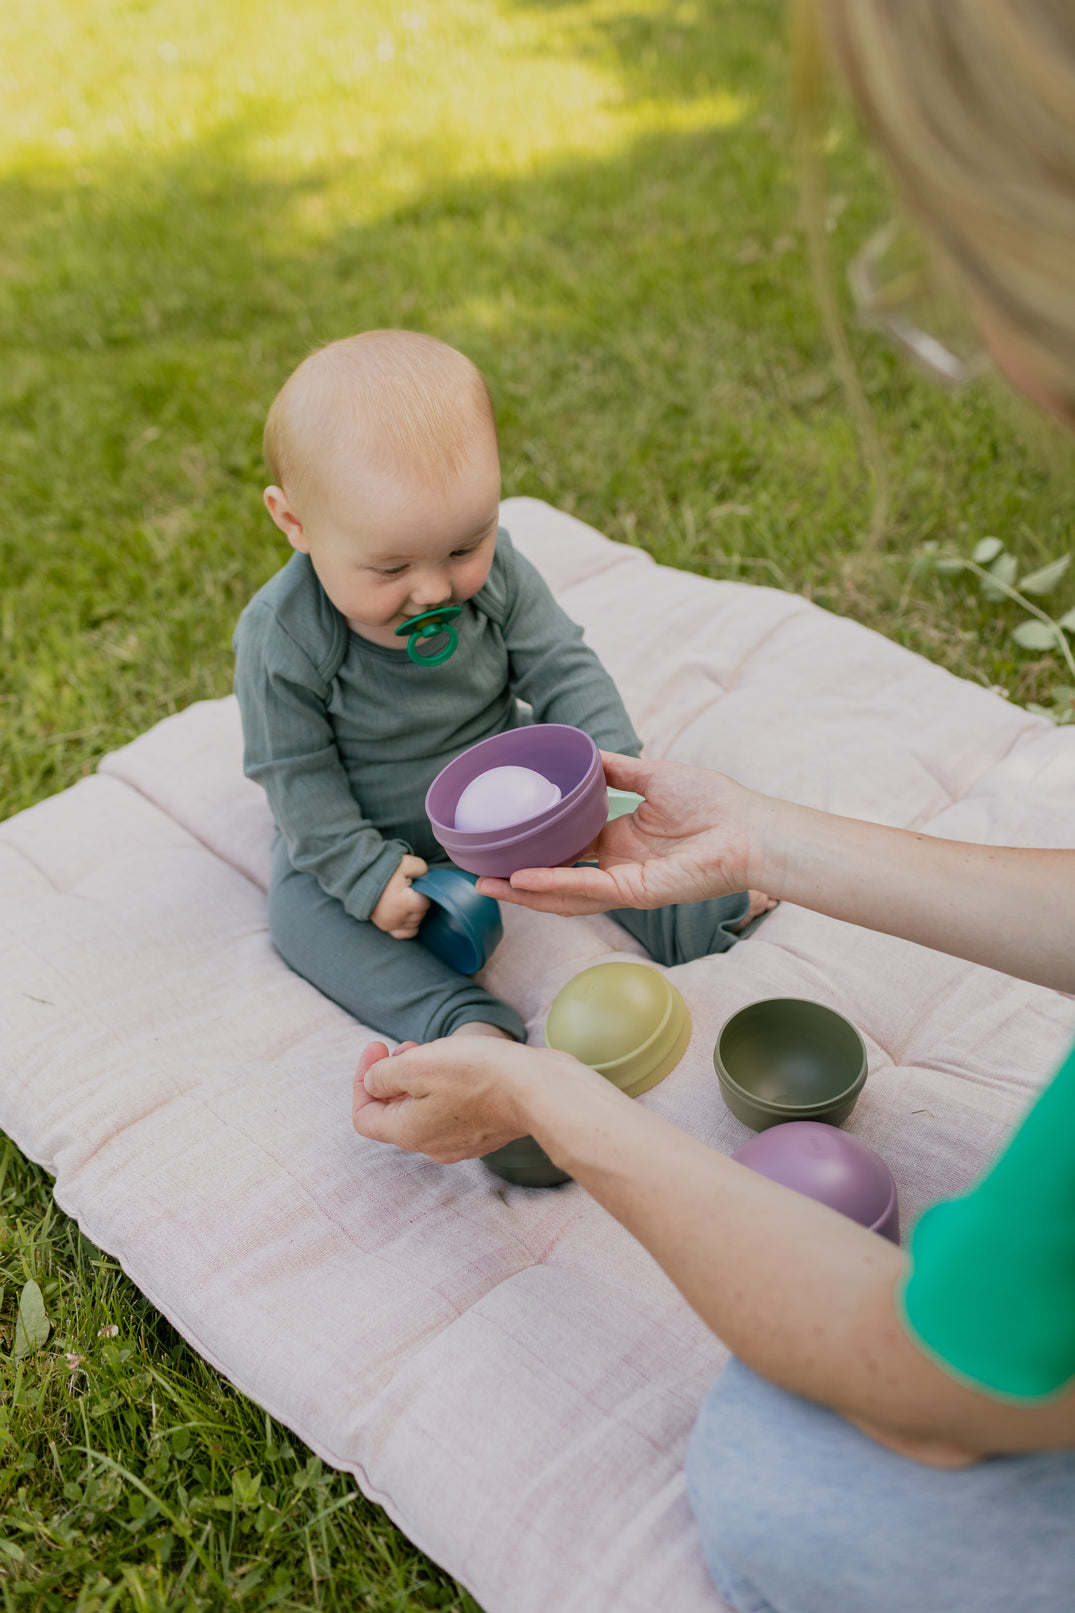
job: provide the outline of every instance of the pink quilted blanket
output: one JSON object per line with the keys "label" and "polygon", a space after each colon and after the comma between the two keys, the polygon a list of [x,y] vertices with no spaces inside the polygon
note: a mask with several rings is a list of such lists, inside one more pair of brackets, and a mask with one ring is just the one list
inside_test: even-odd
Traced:
{"label": "pink quilted blanket", "polygon": [[[470,1588],[487,1613],[712,1613],[723,1606],[707,1578],[684,1493],[683,1448],[700,1401],[724,1354],[647,1256],[576,1186],[544,1193],[506,1187],[476,1163],[444,1167],[356,1138],[348,1123],[352,1068],[370,1033],[286,969],[266,938],[264,891],[271,826],[262,792],[241,776],[238,714],[231,699],[191,707],[104,760],[98,775],[0,825],[0,952],[3,958],[0,1125],[56,1178],[56,1197],[204,1356],[388,1510],[410,1537]],[[837,811],[969,840],[1075,846],[1075,738],[798,597],[669,571],[536,500],[509,500],[503,519],[616,676],[649,753],[717,767],[763,789]],[[834,1005],[857,1022],[869,1046],[870,1078],[849,1126],[891,1163],[906,1223],[928,1200],[959,1190],[979,1171],[1073,1034],[1075,1004],[1060,995],[784,905],[732,953],[670,971],[693,1013],[694,1039],[680,1068],[641,1101],[725,1152],[748,1135],[723,1107],[710,1060],[718,1025],[744,1003],[773,994],[805,995]],[[536,1037],[552,997],[579,968],[638,948],[607,918],[563,920],[511,910],[486,980],[520,1009]]]}

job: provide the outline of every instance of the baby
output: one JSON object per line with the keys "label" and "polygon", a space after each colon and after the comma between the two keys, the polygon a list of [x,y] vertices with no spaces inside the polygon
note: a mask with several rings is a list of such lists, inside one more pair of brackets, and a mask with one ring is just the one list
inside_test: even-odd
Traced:
{"label": "baby", "polygon": [[[413,941],[429,901],[411,887],[430,862],[446,862],[423,810],[428,785],[447,762],[477,741],[530,720],[574,724],[606,749],[637,756],[641,748],[613,682],[538,574],[499,526],[500,470],[492,402],[480,373],[462,354],[426,334],[384,329],[335,342],[306,358],[275,398],[265,427],[265,451],[273,481],[263,495],[269,514],[297,552],[248,604],[236,628],[236,690],[242,714],[245,772],[265,787],[277,827],[269,895],[270,932],[288,965],[366,1024],[395,1038],[423,1041],[458,1032],[526,1039],[516,1011]],[[614,916],[664,964],[726,950],[748,919],[771,904],[746,892],[719,900]],[[434,668],[415,664],[394,630],[409,619],[447,603],[458,607],[456,652]]]}

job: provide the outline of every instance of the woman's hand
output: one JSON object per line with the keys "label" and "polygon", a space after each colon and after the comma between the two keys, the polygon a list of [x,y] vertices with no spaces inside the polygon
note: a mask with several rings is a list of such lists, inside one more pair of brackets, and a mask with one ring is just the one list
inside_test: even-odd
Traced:
{"label": "woman's hand", "polygon": [[353,1119],[355,1130],[366,1137],[425,1154],[439,1162],[450,1163],[487,1153],[531,1131],[528,1104],[537,1084],[547,1090],[551,1083],[606,1086],[604,1079],[566,1054],[523,1046],[502,1039],[460,1035],[419,1046],[412,1042],[402,1044],[390,1058],[385,1043],[374,1042],[363,1051],[354,1082]]}
{"label": "woman's hand", "polygon": [[556,914],[588,914],[619,907],[649,908],[704,899],[750,888],[828,916],[897,937],[1069,994],[1075,993],[1075,851],[968,844],[844,817],[759,794],[716,773],[668,762],[649,763],[602,752],[608,783],[646,797],[636,811],[605,826],[595,845],[599,867],[520,870],[508,881],[483,878],[477,889],[498,899]]}
{"label": "woman's hand", "polygon": [[560,914],[586,914],[622,907],[649,909],[728,894],[749,887],[750,839],[748,828],[752,805],[761,798],[719,774],[670,762],[651,763],[602,752],[608,784],[646,797],[634,813],[607,824],[595,843],[598,868],[527,869],[514,873],[509,881],[484,877],[476,886],[481,893],[533,909]]}
{"label": "woman's hand", "polygon": [[1075,1391],[1043,1406],[1009,1405],[959,1384],[926,1357],[899,1321],[896,1293],[905,1267],[901,1250],[831,1208],[769,1180],[684,1133],[569,1056],[493,1038],[459,1035],[423,1046],[405,1044],[390,1058],[382,1042],[364,1050],[355,1081],[354,1124],[358,1133],[448,1163],[490,1152],[520,1135],[531,1134],[551,1158],[641,1242],[713,1332],[751,1368],[791,1391],[834,1408],[873,1438],[911,1459],[937,1466],[960,1466],[981,1453],[1075,1446]]}

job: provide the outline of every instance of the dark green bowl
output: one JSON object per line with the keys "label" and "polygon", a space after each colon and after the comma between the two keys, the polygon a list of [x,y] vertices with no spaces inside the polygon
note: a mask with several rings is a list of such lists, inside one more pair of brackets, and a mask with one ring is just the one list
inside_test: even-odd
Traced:
{"label": "dark green bowl", "polygon": [[487,1168],[502,1179],[515,1185],[544,1188],[558,1186],[571,1181],[570,1176],[555,1166],[533,1138],[528,1136],[518,1138],[481,1158]]}
{"label": "dark green bowl", "polygon": [[756,1002],[735,1013],[720,1030],[714,1050],[714,1065],[728,1109],[747,1125],[758,1131],[785,1121],[810,1120],[839,1125],[849,1116],[867,1077],[867,1057],[864,1042],[856,1027],[829,1007],[805,999],[777,998]]}

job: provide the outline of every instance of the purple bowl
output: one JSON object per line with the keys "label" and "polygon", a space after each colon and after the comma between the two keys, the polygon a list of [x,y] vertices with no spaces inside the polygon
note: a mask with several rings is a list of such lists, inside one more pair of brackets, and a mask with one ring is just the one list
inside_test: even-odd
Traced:
{"label": "purple bowl", "polygon": [[826,1204],[897,1244],[899,1240],[899,1216],[895,1182],[883,1158],[852,1135],[827,1124],[812,1121],[795,1121],[773,1126],[745,1142],[731,1157],[760,1174]]}
{"label": "purple bowl", "polygon": [[[521,868],[567,866],[575,862],[604,826],[608,812],[607,788],[599,751],[590,737],[575,727],[559,724],[533,724],[506,731],[477,743],[448,764],[435,778],[427,793],[425,805],[434,836],[457,866],[473,874],[506,878]],[[464,789],[477,775],[498,766],[523,766],[539,772],[561,788],[561,799],[539,815],[496,831],[467,832],[455,828],[456,805]]]}

